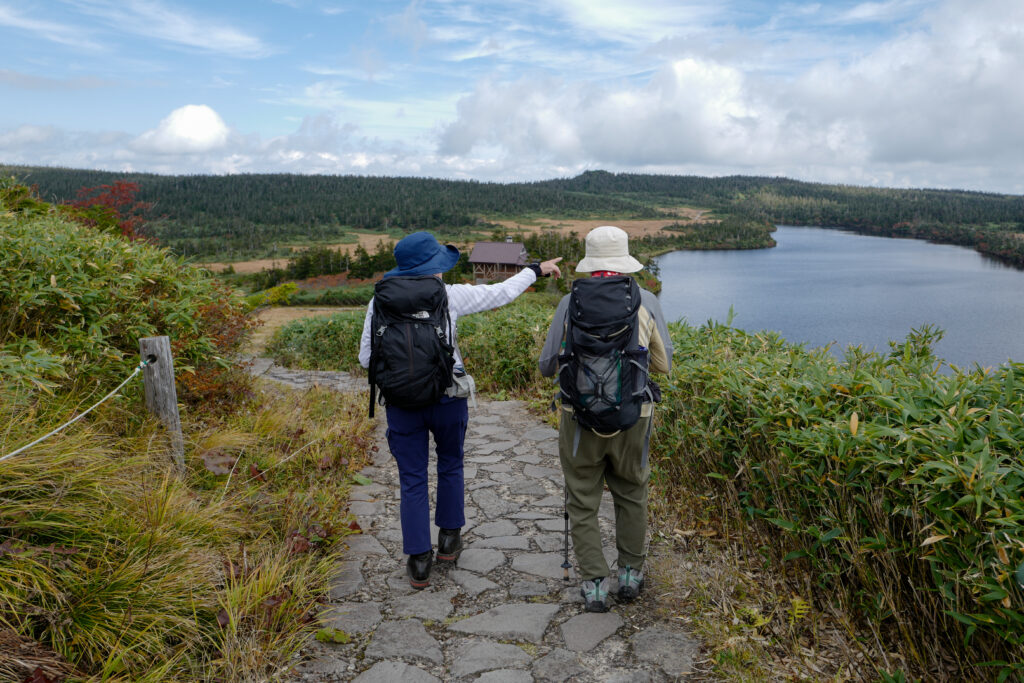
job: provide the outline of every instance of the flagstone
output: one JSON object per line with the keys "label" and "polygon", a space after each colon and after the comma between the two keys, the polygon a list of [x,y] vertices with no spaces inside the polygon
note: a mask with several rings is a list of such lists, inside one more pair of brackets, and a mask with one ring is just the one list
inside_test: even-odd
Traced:
{"label": "flagstone", "polygon": [[527,665],[532,661],[530,656],[516,645],[497,643],[490,641],[469,641],[460,644],[451,650],[448,657],[450,663],[447,670],[455,677],[467,676],[485,671]]}
{"label": "flagstone", "polygon": [[552,619],[561,606],[552,604],[517,604],[513,603],[499,606],[481,614],[456,622],[448,627],[452,631],[512,640],[525,640],[535,643],[539,643]]}
{"label": "flagstone", "polygon": [[439,664],[443,663],[443,655],[437,642],[426,630],[420,621],[413,619],[384,622],[375,630],[365,651],[365,656],[369,659],[401,659],[426,660]]}
{"label": "flagstone", "polygon": [[573,617],[561,625],[561,631],[568,650],[578,652],[586,652],[594,648],[602,641],[616,632],[624,623],[621,617],[613,612],[604,613],[584,613]]}

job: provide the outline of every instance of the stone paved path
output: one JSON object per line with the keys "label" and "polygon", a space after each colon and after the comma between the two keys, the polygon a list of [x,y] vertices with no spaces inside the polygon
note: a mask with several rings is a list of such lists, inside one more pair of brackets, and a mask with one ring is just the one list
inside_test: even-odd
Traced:
{"label": "stone paved path", "polygon": [[[563,579],[563,494],[555,431],[528,413],[518,401],[481,401],[470,412],[465,468],[467,524],[463,531],[465,548],[457,563],[435,563],[429,588],[415,592],[407,582],[399,525],[397,471],[384,438],[384,419],[377,422],[378,453],[362,473],[374,483],[353,488],[350,507],[365,533],[346,538],[349,548],[333,580],[326,624],[351,636],[348,644],[322,644],[312,640],[304,653],[309,660],[298,666],[294,681],[422,682],[438,680],[496,682],[569,681],[650,682],[680,680],[692,671],[700,644],[672,622],[658,620],[649,591],[632,604],[614,604],[606,614],[584,613],[575,572],[568,584]],[[257,374],[298,388],[318,384],[346,391],[365,391],[365,380],[342,373],[290,371],[259,358],[252,370]],[[600,513],[606,555],[614,568],[613,507],[607,492]]]}

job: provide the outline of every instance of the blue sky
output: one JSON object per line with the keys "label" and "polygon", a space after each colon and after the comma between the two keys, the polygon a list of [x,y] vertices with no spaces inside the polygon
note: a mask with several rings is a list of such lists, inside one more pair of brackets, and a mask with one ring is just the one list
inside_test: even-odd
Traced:
{"label": "blue sky", "polygon": [[509,181],[571,176],[588,169],[710,175],[743,173],[866,185],[948,187],[1024,194],[1024,0],[909,0],[790,2],[759,0],[572,0],[357,2],[346,0],[254,0],[231,2],[148,0],[0,0],[0,162],[175,173],[287,172],[425,176]]}

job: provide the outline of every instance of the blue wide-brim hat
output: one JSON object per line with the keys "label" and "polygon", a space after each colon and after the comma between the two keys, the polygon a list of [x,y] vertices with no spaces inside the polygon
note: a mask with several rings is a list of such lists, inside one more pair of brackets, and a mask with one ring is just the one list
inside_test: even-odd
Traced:
{"label": "blue wide-brim hat", "polygon": [[394,255],[397,263],[397,267],[385,273],[383,277],[431,275],[448,271],[459,261],[460,251],[453,245],[441,245],[430,232],[416,232],[408,235],[399,241],[394,248]]}

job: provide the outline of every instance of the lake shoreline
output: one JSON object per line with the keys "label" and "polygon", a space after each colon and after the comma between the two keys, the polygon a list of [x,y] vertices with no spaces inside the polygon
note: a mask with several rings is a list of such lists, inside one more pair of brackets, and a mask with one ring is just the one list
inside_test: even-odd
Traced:
{"label": "lake shoreline", "polygon": [[1024,319],[1024,304],[1014,293],[1024,288],[1024,272],[991,260],[973,249],[912,238],[896,239],[866,235],[838,228],[779,225],[774,235],[777,248],[756,250],[674,251],[656,258],[663,289],[660,298],[668,320],[682,318],[698,324],[708,320],[725,321],[733,310],[734,325],[749,331],[772,329],[793,342],[815,347],[832,346],[838,354],[851,345],[887,353],[890,341],[901,341],[913,330],[929,324],[944,330],[944,339],[936,345],[936,354],[959,367],[1000,365],[1013,358],[1024,358],[1024,341],[1019,333],[1019,320]]}

